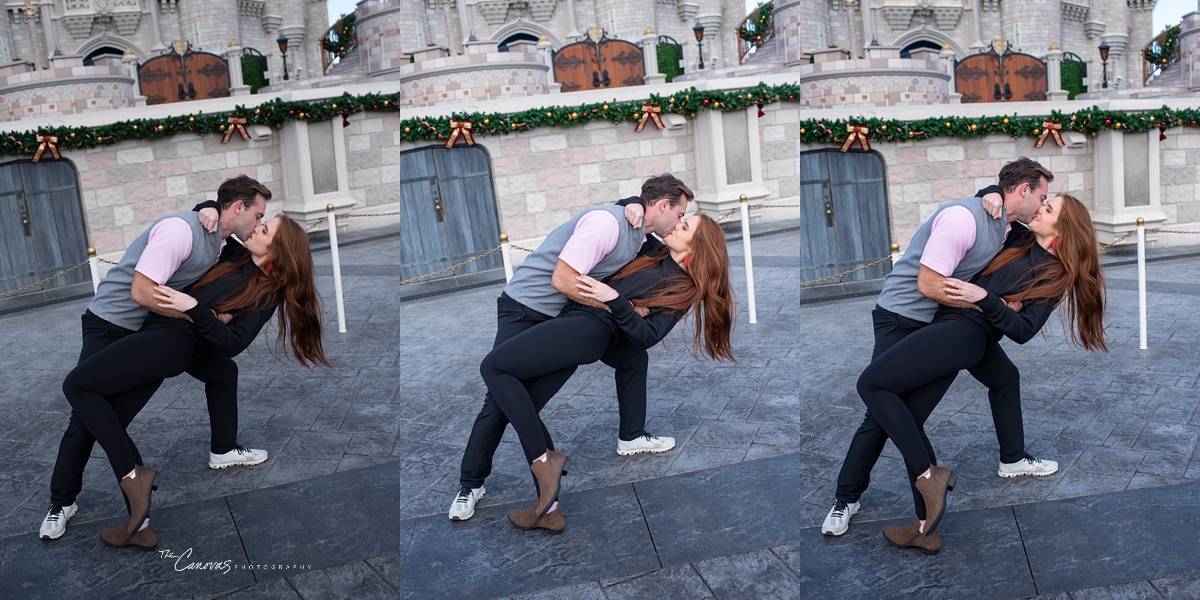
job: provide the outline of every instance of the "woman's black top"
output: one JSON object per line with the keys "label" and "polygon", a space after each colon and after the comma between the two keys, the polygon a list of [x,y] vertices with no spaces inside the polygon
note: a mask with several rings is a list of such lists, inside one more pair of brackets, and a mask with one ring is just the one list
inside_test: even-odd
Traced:
{"label": "woman's black top", "polygon": [[255,338],[274,312],[278,302],[274,295],[264,298],[257,307],[231,311],[232,319],[228,325],[216,318],[209,306],[234,296],[260,268],[252,261],[247,261],[243,268],[216,279],[203,287],[189,288],[184,291],[197,300],[197,306],[187,311],[191,321],[163,316],[152,313],[142,328],[167,326],[175,328],[185,333],[200,345],[207,343],[224,355],[231,358],[243,351]]}
{"label": "woman's black top", "polygon": [[[935,320],[946,314],[963,315],[986,329],[992,342],[997,342],[1003,335],[1022,345],[1033,338],[1041,329],[1058,303],[1058,298],[1044,300],[1028,299],[1024,301],[1022,310],[1018,312],[1007,307],[1002,298],[1019,292],[1033,277],[1035,268],[1054,258],[1047,250],[1035,242],[1028,252],[1009,264],[991,273],[976,278],[974,283],[988,291],[988,295],[977,303],[978,310],[942,306]],[[1034,234],[1025,229],[1022,234],[1014,230],[1014,235],[1010,236],[1008,246],[1018,245]]]}
{"label": "woman's black top", "polygon": [[599,319],[609,326],[614,335],[614,344],[623,335],[638,346],[645,349],[652,347],[668,335],[678,321],[683,318],[685,312],[653,307],[645,318],[635,312],[632,300],[646,299],[656,291],[670,284],[670,280],[677,277],[687,277],[686,271],[668,255],[662,262],[645,270],[620,279],[611,279],[606,283],[620,294],[617,298],[606,303],[610,311],[573,302],[569,303],[562,314],[572,311],[582,311]]}

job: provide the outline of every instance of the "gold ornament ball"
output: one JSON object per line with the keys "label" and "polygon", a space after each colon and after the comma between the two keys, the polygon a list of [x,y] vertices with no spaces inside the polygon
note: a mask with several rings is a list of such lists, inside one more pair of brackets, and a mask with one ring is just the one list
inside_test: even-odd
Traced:
{"label": "gold ornament ball", "polygon": [[800,128],[798,132],[802,135],[806,133],[806,129],[804,128]]}
{"label": "gold ornament ball", "polygon": [[972,131],[976,131],[977,129],[977,125],[975,124],[971,124],[970,126],[970,130]]}
{"label": "gold ornament ball", "polygon": [[1040,135],[1041,131],[1040,132],[1040,128],[1035,128],[1034,131],[1034,135]]}
{"label": "gold ornament ball", "polygon": [[225,125],[220,125],[219,128],[220,131],[225,131],[226,127]]}
{"label": "gold ornament ball", "polygon": [[547,112],[546,115],[548,118],[552,117],[552,112]]}
{"label": "gold ornament ball", "polygon": [[194,122],[194,120],[195,120],[193,116],[189,116],[188,121],[190,122]]}
{"label": "gold ornament ball", "polygon": [[332,105],[332,109],[337,109],[337,104],[335,103],[333,104]]}
{"label": "gold ornament ball", "polygon": [[276,126],[277,129],[281,129],[282,127],[282,123],[278,123]]}
{"label": "gold ornament ball", "polygon": [[75,138],[76,136],[75,132],[71,132],[69,136],[71,138]]}
{"label": "gold ornament ball", "polygon": [[640,113],[636,112],[635,112],[633,116],[633,117],[635,120],[640,119],[641,115]]}
{"label": "gold ornament ball", "polygon": [[1097,137],[1097,132],[1092,132],[1091,135],[1093,137]]}
{"label": "gold ornament ball", "polygon": [[261,110],[256,108],[255,113],[256,114],[260,114]]}
{"label": "gold ornament ball", "polygon": [[881,125],[880,127],[880,131],[887,131],[887,125]]}
{"label": "gold ornament ball", "polygon": [[158,131],[162,131],[164,130],[164,126],[162,125],[158,125],[157,128]]}
{"label": "gold ornament ball", "polygon": [[132,129],[135,131],[139,130],[138,129],[138,125],[136,125],[136,124],[132,126]]}
{"label": "gold ornament ball", "polygon": [[1151,123],[1155,122],[1155,116],[1150,116],[1149,120]]}
{"label": "gold ornament ball", "polygon": [[951,123],[950,122],[946,122],[945,124],[946,128],[950,128],[951,127]]}
{"label": "gold ornament ball", "polygon": [[573,119],[577,118],[577,113],[573,112],[571,113],[570,114],[570,118]]}
{"label": "gold ornament ball", "polygon": [[908,135],[909,137],[913,137],[914,136],[914,132],[910,131],[909,130]]}
{"label": "gold ornament ball", "polygon": [[1008,118],[1004,118],[1002,122],[1005,124],[1007,124],[1009,123],[1009,119]]}
{"label": "gold ornament ball", "polygon": [[1077,117],[1076,115],[1072,115],[1071,119],[1072,121],[1076,121]]}
{"label": "gold ornament ball", "polygon": [[517,124],[514,123],[510,125],[512,129],[516,129],[517,125]]}
{"label": "gold ornament ball", "polygon": [[409,133],[411,130],[411,128],[409,127],[405,127],[404,130],[405,133]]}
{"label": "gold ornament ball", "polygon": [[609,105],[607,104],[605,104],[602,106],[603,110],[607,110],[609,109]]}

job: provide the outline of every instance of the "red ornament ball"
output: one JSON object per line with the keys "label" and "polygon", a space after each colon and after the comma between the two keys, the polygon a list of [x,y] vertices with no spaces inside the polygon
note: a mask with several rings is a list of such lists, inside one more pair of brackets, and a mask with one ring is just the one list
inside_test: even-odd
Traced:
{"label": "red ornament ball", "polygon": [[1106,125],[1111,125],[1112,121],[1110,119],[1106,119],[1105,122]]}
{"label": "red ornament ball", "polygon": [[710,100],[706,99],[704,99],[703,102],[704,105],[708,105],[710,104]]}

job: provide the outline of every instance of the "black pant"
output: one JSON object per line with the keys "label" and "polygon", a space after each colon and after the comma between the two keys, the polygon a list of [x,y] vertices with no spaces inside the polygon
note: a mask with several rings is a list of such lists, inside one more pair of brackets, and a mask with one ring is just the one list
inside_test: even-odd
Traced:
{"label": "black pant", "polygon": [[[950,315],[914,332],[872,361],[859,378],[857,388],[870,413],[903,455],[910,484],[932,464],[936,464],[936,455],[922,426],[947,391],[943,380],[960,370],[976,364],[991,344],[986,331],[978,324],[961,315]],[[917,516],[925,520],[926,510],[921,495],[912,487]]]}
{"label": "black pant", "polygon": [[[209,350],[197,357],[188,368],[189,374],[205,383],[212,431],[212,452],[224,452],[236,448],[237,420],[237,366],[231,359]],[[51,481],[51,502],[61,507],[73,504],[82,488],[83,474],[96,439],[73,410],[66,430],[61,441]],[[111,344],[136,332],[118,327],[88,311],[81,317],[83,342],[79,362],[81,364]],[[159,379],[113,395],[107,398],[124,430],[162,384]],[[141,459],[133,442],[126,435],[126,442],[133,452],[135,462],[141,465]]]}
{"label": "black pant", "polygon": [[537,325],[495,347],[482,362],[480,370],[490,395],[517,432],[528,463],[553,448],[551,436],[539,416],[539,412],[557,392],[577,367],[597,361],[604,355],[613,339],[612,330],[597,318],[579,311],[572,311],[564,315]]}
{"label": "black pant", "polygon": [[[991,344],[977,363],[967,370],[989,389],[989,400],[1002,462],[1014,462],[1025,457],[1020,391],[1019,371],[998,344]],[[837,481],[836,499],[849,503],[857,502],[870,483],[870,474],[889,438],[869,410],[853,437]],[[875,340],[873,361],[902,339],[928,325],[876,306],[872,312]],[[955,371],[930,384],[930,393],[940,389],[943,396],[957,375]]]}
{"label": "black pant", "polygon": [[[646,413],[646,380],[648,372],[648,353],[644,350],[625,341],[609,349],[601,359],[606,364],[616,369],[616,387],[620,418],[620,439],[631,440],[643,435]],[[474,423],[461,464],[460,485],[473,489],[482,487],[492,468],[492,460],[509,422],[489,392],[485,397],[483,406]],[[511,338],[540,323],[551,320],[551,316],[532,310],[502,292],[497,301],[497,331],[493,349]],[[559,389],[574,372],[574,367],[557,372],[554,377],[560,378]],[[545,385],[550,386],[554,380],[546,380]],[[551,440],[547,447],[553,448]]]}

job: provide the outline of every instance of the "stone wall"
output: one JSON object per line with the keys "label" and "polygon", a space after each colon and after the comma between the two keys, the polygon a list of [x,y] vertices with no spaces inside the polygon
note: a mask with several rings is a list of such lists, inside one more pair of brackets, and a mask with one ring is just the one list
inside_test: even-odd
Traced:
{"label": "stone wall", "polygon": [[[1200,128],[1169,130],[1167,139],[1160,141],[1161,165],[1161,194],[1162,210],[1168,216],[1167,229],[1197,229],[1200,224]],[[1171,245],[1200,244],[1200,236],[1172,236],[1158,235],[1159,242]]]}
{"label": "stone wall", "polygon": [[418,61],[400,67],[397,73],[401,84],[402,101],[406,106],[419,107],[437,104],[472,102],[502,98],[542,95],[548,92],[549,69],[534,52],[498,52],[494,43],[468,44],[468,53],[454,56],[446,55],[445,50],[435,49],[417,53]]}
{"label": "stone wall", "polygon": [[403,52],[420,50],[420,48],[404,48],[404,44],[412,45],[413,39],[406,39],[401,36],[402,29],[411,34],[423,32],[414,28],[422,19],[414,19],[406,13],[400,3],[368,2],[360,5],[355,24],[358,39],[360,60],[367,74],[372,75],[397,69],[409,65],[410,59]]}
{"label": "stone wall", "polygon": [[122,66],[99,65],[95,66],[57,66],[43,70],[32,70],[31,65],[23,62],[0,67],[0,122],[50,115],[66,115],[99,110],[109,110],[132,107],[134,95],[133,80]]}
{"label": "stone wall", "polygon": [[[899,58],[897,51],[895,57],[876,57],[848,60],[819,60],[812,64],[802,65],[799,70],[805,107],[828,108],[843,106],[893,106],[945,104],[949,95],[949,77],[938,60]],[[817,56],[828,56],[827,51]]]}
{"label": "stone wall", "polygon": [[1179,37],[1180,51],[1180,67],[1182,71],[1181,84],[1195,91],[1200,91],[1200,12],[1193,12],[1186,15],[1181,27],[1181,32]]}

